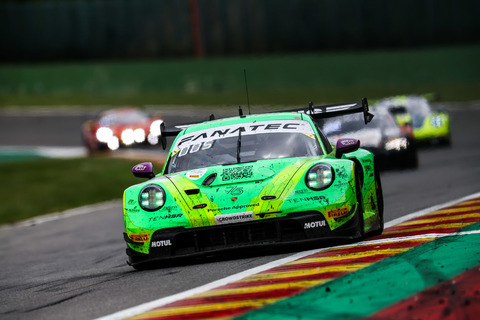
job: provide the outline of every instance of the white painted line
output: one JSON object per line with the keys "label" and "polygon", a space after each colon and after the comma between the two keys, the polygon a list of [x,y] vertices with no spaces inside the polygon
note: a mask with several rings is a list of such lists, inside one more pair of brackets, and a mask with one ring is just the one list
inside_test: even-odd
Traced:
{"label": "white painted line", "polygon": [[0,146],[0,154],[9,155],[31,155],[44,157],[51,158],[75,158],[84,157],[87,155],[87,151],[85,147],[67,146]]}
{"label": "white painted line", "polygon": [[116,207],[121,206],[121,200],[114,200],[110,201],[89,205],[84,206],[63,211],[40,216],[26,220],[11,224],[0,225],[0,230],[5,229],[25,227],[29,227],[48,222],[71,217],[88,214],[96,212],[100,210],[107,210],[112,209]]}
{"label": "white painted line", "polygon": [[36,147],[35,149],[38,154],[44,157],[53,158],[74,158],[85,157],[88,153],[85,147],[51,147],[45,146],[43,147]]}
{"label": "white painted line", "polygon": [[[227,277],[180,293],[155,300],[102,317],[94,320],[119,320],[135,316],[148,311],[186,298],[196,294],[200,294],[242,279],[247,277],[305,257],[314,254],[327,250],[338,248],[346,247],[346,245],[310,250],[297,253],[285,258],[273,261],[261,266],[256,267]],[[362,245],[388,243],[411,240],[430,238],[438,238],[448,236],[454,236],[480,233],[480,231],[471,231],[469,232],[462,232],[447,234],[428,234],[416,236],[391,238],[376,240],[364,241],[353,244],[355,245]],[[385,226],[391,226],[412,218],[450,206],[460,202],[466,201],[480,196],[480,192],[472,195],[448,202],[444,204],[435,206],[413,213],[401,218],[386,223]]]}
{"label": "white painted line", "polygon": [[316,249],[308,251],[300,252],[288,257],[270,262],[270,263],[247,270],[227,277],[177,294],[149,302],[127,309],[118,312],[113,314],[98,318],[95,320],[116,320],[123,319],[137,315],[162,306],[171,303],[184,299],[193,295],[200,294],[232,282],[238,281],[251,275],[259,273],[263,271],[271,269],[275,267],[304,257],[326,249],[324,248],[320,250]]}

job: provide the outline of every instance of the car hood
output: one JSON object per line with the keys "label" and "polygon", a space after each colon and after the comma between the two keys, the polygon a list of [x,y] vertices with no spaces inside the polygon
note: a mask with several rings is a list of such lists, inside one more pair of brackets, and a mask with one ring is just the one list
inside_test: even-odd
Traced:
{"label": "car hood", "polygon": [[263,160],[247,163],[214,166],[212,167],[196,169],[176,174],[165,175],[177,188],[187,187],[195,187],[204,192],[217,192],[225,188],[229,188],[233,186],[247,186],[254,185],[256,190],[258,190],[258,186],[266,184],[275,177],[282,177],[283,182],[287,182],[292,176],[297,171],[306,164],[316,161],[321,157],[313,158],[291,158]]}
{"label": "car hood", "polygon": [[189,171],[176,174],[170,174],[159,178],[180,207],[193,226],[211,225],[220,224],[216,216],[220,214],[250,214],[249,219],[253,216],[254,212],[278,212],[285,199],[292,191],[303,176],[307,169],[323,157],[315,157],[311,158],[291,158],[268,160],[262,160],[251,163],[217,166]]}

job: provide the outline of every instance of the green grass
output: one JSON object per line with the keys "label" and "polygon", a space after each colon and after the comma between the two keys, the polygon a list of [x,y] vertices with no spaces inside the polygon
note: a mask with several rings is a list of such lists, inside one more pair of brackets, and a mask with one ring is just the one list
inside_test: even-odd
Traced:
{"label": "green grass", "polygon": [[[43,214],[56,212],[88,204],[122,198],[124,189],[129,186],[142,181],[131,174],[131,168],[139,161],[99,157],[78,159],[47,159],[10,163],[0,163],[1,180],[0,191],[4,200],[3,204],[0,208],[0,224],[17,221]],[[156,164],[156,170],[160,171],[160,165]]]}
{"label": "green grass", "polygon": [[397,94],[436,92],[442,101],[464,101],[480,99],[480,44],[451,47],[407,49],[400,50],[335,52],[247,57],[229,57],[175,60],[106,62],[26,65],[0,65],[0,106],[21,105],[146,105],[150,104],[229,105],[246,105],[246,99],[243,69],[247,69],[250,100],[252,104],[273,105],[287,105],[304,104],[311,100],[315,102],[341,102],[364,97],[374,99]]}

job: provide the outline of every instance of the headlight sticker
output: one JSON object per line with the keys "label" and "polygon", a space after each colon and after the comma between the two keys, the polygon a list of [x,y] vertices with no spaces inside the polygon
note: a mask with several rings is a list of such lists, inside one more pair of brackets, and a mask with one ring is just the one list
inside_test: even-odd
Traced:
{"label": "headlight sticker", "polygon": [[189,171],[186,173],[186,177],[191,180],[197,180],[202,178],[208,170],[209,169],[204,168],[202,169],[197,169]]}
{"label": "headlight sticker", "polygon": [[132,241],[137,242],[146,242],[150,241],[150,235],[147,233],[131,233],[130,235],[129,233],[129,237]]}

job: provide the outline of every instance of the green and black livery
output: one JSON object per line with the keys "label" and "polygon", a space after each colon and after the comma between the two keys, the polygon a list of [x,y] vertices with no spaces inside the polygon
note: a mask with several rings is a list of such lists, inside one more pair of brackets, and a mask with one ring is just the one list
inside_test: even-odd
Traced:
{"label": "green and black livery", "polygon": [[125,189],[123,200],[123,209],[125,229],[124,236],[127,246],[128,263],[136,268],[141,268],[153,261],[190,256],[211,254],[242,248],[266,247],[282,244],[301,244],[309,242],[362,239],[366,235],[380,234],[383,229],[383,200],[380,179],[373,154],[359,147],[360,141],[353,139],[341,139],[333,147],[312,120],[318,117],[329,117],[346,113],[363,112],[366,124],[372,118],[365,99],[356,103],[320,107],[311,105],[307,108],[255,115],[247,115],[203,122],[198,124],[162,129],[163,136],[176,135],[161,174],[155,175],[151,163],[142,163],[131,169],[135,175],[149,180]]}

